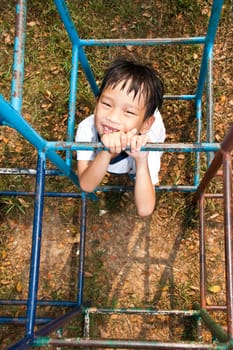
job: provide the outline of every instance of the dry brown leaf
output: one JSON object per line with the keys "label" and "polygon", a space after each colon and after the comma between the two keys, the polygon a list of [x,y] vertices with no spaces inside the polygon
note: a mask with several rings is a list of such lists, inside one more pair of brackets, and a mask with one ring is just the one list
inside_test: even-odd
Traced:
{"label": "dry brown leaf", "polygon": [[22,285],[20,281],[18,281],[16,285],[16,291],[19,293],[23,292],[22,291]]}
{"label": "dry brown leaf", "polygon": [[1,256],[3,260],[7,257],[7,254],[5,250],[4,249],[1,253]]}

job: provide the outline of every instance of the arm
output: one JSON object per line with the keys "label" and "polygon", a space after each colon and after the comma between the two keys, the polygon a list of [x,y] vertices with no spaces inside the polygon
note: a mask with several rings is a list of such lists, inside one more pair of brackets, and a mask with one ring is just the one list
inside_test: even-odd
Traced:
{"label": "arm", "polygon": [[[104,134],[101,139],[101,140],[105,147],[109,148],[109,151],[104,150],[98,153],[94,160],[78,160],[77,172],[79,177],[80,185],[83,191],[91,192],[99,185],[106,173],[109,164],[112,158],[122,151],[126,147],[127,141],[127,137],[126,133],[122,132],[112,132],[114,133]],[[135,133],[135,130],[132,132]]]}
{"label": "arm", "polygon": [[81,187],[83,191],[90,192],[92,192],[99,184],[102,180],[105,175],[109,163],[112,157],[112,155],[107,151],[102,151],[97,154],[97,155],[95,159],[91,161],[81,160],[78,161],[78,165],[77,170]]}
{"label": "arm", "polygon": [[156,195],[154,187],[152,183],[151,178],[149,172],[147,156],[143,158],[139,158],[135,160],[136,162],[136,174],[135,187],[134,191],[135,201],[138,213],[141,216],[146,216],[151,215],[153,211],[155,206],[156,199]]}
{"label": "arm", "polygon": [[146,216],[151,215],[153,211],[155,206],[156,196],[155,190],[152,182],[149,170],[148,163],[148,158],[149,152],[144,151],[140,152],[141,146],[145,146],[149,139],[147,135],[134,135],[131,140],[131,151],[129,154],[135,159],[136,169],[136,174],[135,187],[134,191],[135,201],[138,213],[141,216]]}

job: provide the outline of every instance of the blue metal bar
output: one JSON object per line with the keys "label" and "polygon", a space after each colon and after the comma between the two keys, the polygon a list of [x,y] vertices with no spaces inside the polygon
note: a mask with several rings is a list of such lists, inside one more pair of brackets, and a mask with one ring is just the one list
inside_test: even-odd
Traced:
{"label": "blue metal bar", "polygon": [[12,78],[11,95],[11,103],[14,108],[19,112],[21,112],[22,104],[23,83],[24,75],[24,56],[25,46],[26,30],[26,26],[27,0],[18,0],[16,7],[16,29],[14,45],[14,49],[13,72]]}
{"label": "blue metal bar", "polygon": [[[20,134],[40,151],[46,148],[46,141],[40,136],[12,106],[0,95],[0,113],[2,117],[9,125],[17,130]],[[66,176],[70,178],[70,179],[75,185],[79,186],[78,176],[73,172],[71,168],[67,166],[63,159],[53,151],[49,151],[47,154],[48,159],[52,161]]]}
{"label": "blue metal bar", "polygon": [[134,340],[122,339],[118,340],[114,339],[94,339],[78,338],[58,339],[47,337],[37,337],[33,342],[33,346],[36,347],[44,346],[71,347],[83,348],[87,349],[92,348],[103,349],[103,348],[126,349],[166,349],[185,350],[187,349],[208,350],[212,349],[217,350],[228,350],[232,349],[232,345],[212,344],[180,342],[167,342],[148,340]]}
{"label": "blue metal bar", "polygon": [[44,154],[38,153],[37,175],[36,182],[36,196],[34,204],[34,213],[33,228],[32,239],[31,262],[30,267],[29,286],[27,310],[26,336],[32,336],[34,332],[34,327],[35,323],[37,302],[38,284],[39,278],[40,256],[41,247],[42,231],[42,223],[43,211],[44,199],[43,195],[44,193],[45,175],[46,159]]}
{"label": "blue metal bar", "polygon": [[[3,324],[10,324],[14,323],[16,325],[23,325],[27,322],[27,318],[25,317],[0,317],[0,323]],[[35,324],[38,325],[44,324],[49,322],[53,319],[49,318],[38,318],[35,320]]]}
{"label": "blue metal bar", "polygon": [[[219,143],[176,143],[172,144],[158,143],[146,143],[148,144],[140,149],[143,151],[155,151],[178,152],[183,152],[187,153],[192,152],[202,152],[217,151],[221,148]],[[56,150],[58,151],[70,149],[71,151],[84,150],[108,150],[102,143],[74,142],[67,142],[65,143],[60,141],[56,142],[51,141],[46,143],[46,150]],[[129,148],[126,150],[130,150]]]}
{"label": "blue metal bar", "polygon": [[[44,192],[44,197],[65,198],[81,198],[81,193],[73,192]],[[35,192],[19,191],[0,191],[0,196],[23,196],[30,197],[35,196]]]}
{"label": "blue metal bar", "polygon": [[[155,190],[158,191],[173,191],[188,192],[192,192],[196,191],[197,187],[198,186],[178,185],[161,185],[159,186],[155,186]],[[134,187],[133,186],[117,185],[111,185],[107,186],[99,186],[95,189],[94,193],[99,191],[104,192],[122,192],[133,191]],[[80,198],[82,195],[80,191],[80,193],[74,192],[45,192],[43,197],[58,198]],[[30,197],[35,196],[35,192],[17,191],[0,191],[0,196],[21,196]],[[87,197],[93,200],[97,200],[97,197],[93,197],[90,193],[86,193]]]}
{"label": "blue metal bar", "polygon": [[[36,169],[18,168],[0,168],[0,174],[3,175],[24,175],[35,176],[36,174]],[[49,169],[47,170],[46,171],[46,176],[59,176],[64,175],[62,172],[56,169]]]}
{"label": "blue metal bar", "polygon": [[[206,141],[209,142],[213,142],[213,60],[209,60],[208,63],[207,69],[206,90],[206,116],[207,128],[206,132],[207,134]],[[207,155],[207,161],[208,167],[214,156],[213,152],[208,152]]]}
{"label": "blue metal bar", "polygon": [[60,15],[62,21],[65,27],[71,41],[73,45],[75,45],[79,47],[79,59],[84,71],[87,78],[95,96],[99,95],[98,94],[98,87],[96,83],[95,78],[88,62],[88,60],[84,51],[81,45],[80,44],[80,39],[77,32],[74,24],[69,13],[68,9],[64,0],[54,0],[54,2]]}
{"label": "blue metal bar", "polygon": [[[69,105],[68,121],[67,134],[67,141],[73,141],[74,139],[75,114],[76,110],[76,94],[77,90],[78,74],[78,61],[79,63],[78,54],[79,50],[77,45],[73,45],[72,50],[72,65],[70,83]],[[69,167],[71,167],[72,163],[72,153],[68,150],[66,153],[66,162]]]}
{"label": "blue metal bar", "polygon": [[[197,142],[200,142],[202,125],[202,97],[205,83],[208,77],[208,69],[212,68],[213,51],[213,47],[217,29],[223,3],[223,0],[214,0],[212,6],[211,15],[209,21],[202,58],[200,71],[198,81],[196,95],[196,107],[197,129]],[[196,162],[194,180],[194,186],[198,185],[200,177],[200,155],[198,152],[196,155]]]}
{"label": "blue metal bar", "polygon": [[[197,123],[196,138],[196,142],[200,144],[201,136],[202,116],[202,100],[200,99],[196,99],[196,115]],[[194,186],[197,186],[199,182],[200,176],[200,154],[198,153],[196,153],[195,160],[194,179]]]}
{"label": "blue metal bar", "polygon": [[168,95],[164,95],[163,99],[166,100],[194,100],[196,99],[196,95],[174,95],[170,94]]}
{"label": "blue metal bar", "polygon": [[[53,306],[68,307],[72,307],[77,306],[77,302],[67,301],[63,300],[37,300],[37,305],[40,306]],[[0,305],[6,305],[10,306],[19,305],[27,305],[28,300],[14,299],[1,299],[0,301]]]}
{"label": "blue metal bar", "polygon": [[214,0],[212,6],[211,15],[210,17],[207,31],[202,59],[200,71],[198,82],[197,91],[197,99],[201,99],[203,92],[205,80],[206,79],[208,62],[212,58],[213,50],[213,46],[219,21],[224,0]]}
{"label": "blue metal bar", "polygon": [[80,39],[79,42],[83,47],[87,46],[129,46],[127,45],[136,46],[152,46],[159,45],[180,44],[187,45],[200,44],[204,44],[205,42],[205,37],[203,36],[202,37],[198,37],[176,38],[155,38],[149,39],[145,38],[141,39]]}

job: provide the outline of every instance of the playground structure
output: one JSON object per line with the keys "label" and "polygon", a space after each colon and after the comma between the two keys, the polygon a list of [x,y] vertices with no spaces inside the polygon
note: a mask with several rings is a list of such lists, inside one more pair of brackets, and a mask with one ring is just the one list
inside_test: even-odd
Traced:
{"label": "playground structure", "polygon": [[[0,305],[27,305],[27,312],[24,318],[18,318],[0,317],[0,323],[25,323],[25,337],[13,345],[8,349],[25,349],[33,347],[54,346],[109,348],[192,349],[233,349],[233,309],[232,230],[232,185],[231,152],[233,148],[233,128],[231,127],[222,144],[213,143],[213,119],[212,66],[213,46],[223,2],[219,0],[213,1],[212,10],[206,36],[200,37],[165,39],[121,39],[84,40],[80,39],[71,18],[65,2],[61,0],[54,1],[72,44],[72,65],[70,85],[69,113],[67,133],[67,139],[62,142],[48,142],[38,134],[21,115],[24,65],[24,55],[26,20],[26,0],[19,0],[16,8],[17,16],[11,101],[9,103],[0,95],[0,121],[2,126],[7,125],[16,130],[37,149],[38,155],[37,170],[30,175],[36,175],[36,181],[30,274],[27,300],[1,300]],[[80,63],[94,94],[98,94],[98,88],[84,49],[89,46],[166,45],[177,45],[203,45],[203,53],[197,88],[193,95],[167,95],[165,99],[194,101],[197,121],[196,142],[187,144],[148,144],[144,150],[171,152],[195,153],[194,182],[192,186],[188,185],[160,186],[155,190],[162,191],[194,192],[194,201],[199,203],[200,251],[200,305],[196,305],[192,310],[156,310],[152,308],[148,309],[114,309],[86,307],[83,293],[84,281],[85,240],[88,199],[96,200],[96,193],[88,194],[79,191],[79,182],[77,176],[72,168],[72,152],[78,149],[83,150],[104,147],[100,144],[92,144],[74,143],[74,132],[76,95],[78,79],[78,67]],[[47,194],[53,197],[72,197],[81,198],[82,207],[80,229],[80,248],[77,295],[77,301],[47,301],[37,300],[42,232],[42,221],[44,198]],[[155,317],[159,315],[182,315],[203,321],[209,329],[216,341],[210,344],[205,344],[200,341],[189,343],[170,343],[142,340],[104,339],[90,339],[90,319],[93,314],[115,314],[147,314]],[[227,297],[225,306],[207,305],[206,300],[206,271],[205,250],[204,203],[205,197],[223,197],[224,205],[224,213],[226,284]],[[47,175],[54,176],[67,176],[77,187],[77,193],[45,193],[45,180]],[[68,339],[50,337],[51,333],[61,328],[74,317],[84,318],[83,337]],[[36,315],[38,305],[51,305],[59,307],[67,307],[72,308],[69,312],[54,320],[38,319]],[[220,195],[204,194],[209,183],[216,174],[221,165],[223,165],[224,193]],[[227,315],[227,331],[223,330],[208,314],[208,310],[219,310],[225,310]],[[203,94],[206,93],[207,115],[206,141],[201,143]],[[206,153],[209,167],[203,178],[200,178],[200,153]],[[97,190],[106,192],[132,190],[121,186],[101,186]],[[29,195],[29,193],[9,192],[0,193],[5,196]],[[45,167],[48,159],[55,165],[56,169],[50,170]],[[5,175],[10,173],[11,169],[1,169],[1,174]],[[65,159],[58,155],[58,151],[65,151]],[[30,171],[18,169],[19,174],[26,174]],[[44,325],[35,333],[36,324]],[[14,175],[17,170],[13,169]]]}

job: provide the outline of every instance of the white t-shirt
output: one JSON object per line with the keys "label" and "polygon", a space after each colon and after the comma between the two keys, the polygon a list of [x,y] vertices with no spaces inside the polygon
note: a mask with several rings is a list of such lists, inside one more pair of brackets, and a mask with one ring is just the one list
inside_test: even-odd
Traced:
{"label": "white t-shirt", "polygon": [[[94,120],[94,115],[92,114],[81,122],[78,127],[76,134],[75,141],[78,142],[99,142],[98,137],[97,131],[95,127]],[[165,138],[165,129],[163,121],[160,112],[158,111],[154,112],[155,120],[150,129],[148,133],[151,142],[155,142],[159,143],[164,142]],[[108,172],[118,174],[124,174],[126,173],[135,174],[135,160],[129,156],[121,160],[114,164],[109,164],[108,168]],[[158,183],[158,175],[160,168],[160,159],[163,152],[155,151],[150,151],[148,157],[148,165],[151,178],[153,184]],[[93,150],[89,151],[77,151],[77,160],[93,160],[96,156],[97,151]]]}

